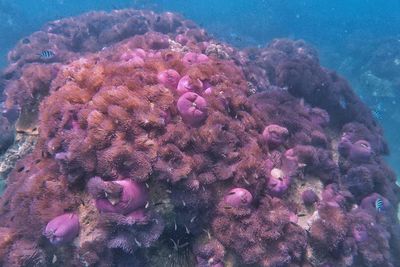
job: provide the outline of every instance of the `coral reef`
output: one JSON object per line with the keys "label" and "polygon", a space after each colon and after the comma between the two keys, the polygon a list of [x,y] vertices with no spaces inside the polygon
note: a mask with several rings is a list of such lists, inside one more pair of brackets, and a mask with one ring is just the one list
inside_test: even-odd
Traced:
{"label": "coral reef", "polygon": [[[116,10],[109,13],[103,12],[94,12],[83,15],[77,18],[71,18],[50,22],[40,30],[21,40],[13,50],[9,52],[8,57],[10,64],[4,72],[0,81],[5,83],[5,93],[7,97],[5,103],[6,110],[10,110],[16,107],[22,111],[16,127],[24,130],[31,129],[37,121],[38,104],[51,91],[50,83],[55,77],[61,66],[81,57],[88,53],[99,51],[132,36],[143,34],[147,32],[157,32],[174,36],[180,36],[194,37],[196,41],[200,41],[210,39],[193,22],[185,20],[179,15],[171,13],[157,14],[150,11],[126,10]],[[127,61],[141,60],[131,54],[125,53],[122,58]],[[55,56],[48,58],[44,58],[39,55],[43,51],[52,51]],[[163,45],[157,39],[153,45]],[[191,58],[185,59],[188,63]],[[192,56],[193,59],[198,59]]]}
{"label": "coral reef", "polygon": [[233,249],[236,254],[241,255],[241,264],[253,264],[258,263],[262,266],[288,266],[291,264],[301,264],[304,259],[305,250],[307,245],[307,239],[306,232],[302,228],[291,221],[292,214],[281,200],[274,198],[265,197],[257,208],[251,207],[227,208],[224,204],[220,204],[218,210],[217,215],[212,224],[213,232],[220,242],[227,248]]}
{"label": "coral reef", "polygon": [[[400,228],[396,210],[400,192],[393,173],[381,158],[389,152],[380,128],[369,111],[342,78],[320,66],[316,52],[301,41],[275,40],[265,47],[239,50],[213,40],[193,23],[171,13],[158,14],[132,10],[108,12],[93,12],[74,18],[52,22],[20,43],[9,53],[10,65],[4,73],[7,121],[10,125],[0,131],[9,131],[14,125],[20,134],[38,133],[37,142],[29,153],[19,160],[7,178],[7,187],[0,200],[0,265],[5,266],[164,266],[169,264],[183,266],[340,266],[399,266]],[[49,57],[37,57],[38,52],[49,49]]]}
{"label": "coral reef", "polygon": [[14,139],[14,143],[2,154],[0,154],[0,192],[2,195],[4,185],[6,182],[8,174],[10,173],[15,166],[18,160],[19,160],[26,155],[32,151],[35,144],[37,140],[37,135],[30,135],[23,133],[17,133]]}

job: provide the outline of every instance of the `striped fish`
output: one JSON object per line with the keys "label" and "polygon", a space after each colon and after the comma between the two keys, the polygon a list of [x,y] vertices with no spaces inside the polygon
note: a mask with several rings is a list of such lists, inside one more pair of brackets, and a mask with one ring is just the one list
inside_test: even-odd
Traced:
{"label": "striped fish", "polygon": [[375,207],[378,212],[384,211],[383,210],[384,208],[384,204],[382,199],[381,198],[377,198],[375,202]]}
{"label": "striped fish", "polygon": [[40,58],[40,59],[45,60],[52,59],[56,55],[54,51],[50,50],[44,50],[42,51],[38,54]]}

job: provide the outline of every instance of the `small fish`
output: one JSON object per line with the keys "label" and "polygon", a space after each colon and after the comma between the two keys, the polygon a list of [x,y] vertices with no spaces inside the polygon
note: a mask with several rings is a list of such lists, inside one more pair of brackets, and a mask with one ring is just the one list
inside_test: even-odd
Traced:
{"label": "small fish", "polygon": [[29,38],[24,38],[24,40],[23,38],[21,42],[24,44],[28,44],[31,43],[31,42]]}
{"label": "small fish", "polygon": [[378,212],[384,211],[383,210],[384,208],[384,204],[382,199],[381,198],[377,198],[375,202],[375,207]]}
{"label": "small fish", "polygon": [[55,57],[55,55],[56,55],[54,51],[50,50],[44,50],[42,51],[37,55],[41,58],[39,59],[46,60],[51,59]]}
{"label": "small fish", "polygon": [[242,38],[238,35],[235,33],[230,33],[229,35],[232,40],[238,41],[242,41]]}
{"label": "small fish", "polygon": [[381,120],[383,117],[383,115],[381,111],[379,110],[373,110],[372,113],[376,119]]}
{"label": "small fish", "polygon": [[57,261],[57,256],[54,254],[53,253],[52,264],[55,264]]}
{"label": "small fish", "polygon": [[184,244],[180,245],[179,244],[179,248],[183,248],[189,245],[189,242],[185,242]]}
{"label": "small fish", "polygon": [[175,241],[175,239],[174,241],[171,237],[170,240],[173,244],[174,249],[177,250],[178,250],[178,245]]}
{"label": "small fish", "polygon": [[339,100],[339,104],[342,109],[347,109],[347,102],[344,96],[341,96]]}
{"label": "small fish", "polygon": [[190,232],[187,226],[185,225],[184,225],[186,233],[186,234],[190,234]]}
{"label": "small fish", "polygon": [[210,231],[206,230],[207,229],[202,229],[207,235],[210,240],[211,240],[211,235]]}
{"label": "small fish", "polygon": [[110,6],[113,8],[111,9],[115,10],[122,9],[122,7],[118,5],[114,4]]}
{"label": "small fish", "polygon": [[134,240],[137,246],[140,247],[143,245],[135,238]]}

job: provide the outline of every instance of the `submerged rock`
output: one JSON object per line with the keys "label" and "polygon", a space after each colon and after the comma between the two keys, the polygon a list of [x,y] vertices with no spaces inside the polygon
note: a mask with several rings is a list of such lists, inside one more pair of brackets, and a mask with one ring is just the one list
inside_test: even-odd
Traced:
{"label": "submerged rock", "polygon": [[[6,106],[19,108],[21,112],[16,123],[17,132],[27,135],[38,129],[38,137],[31,136],[8,149],[3,156],[1,174],[7,178],[7,187],[0,200],[0,265],[29,265],[34,258],[44,266],[57,262],[66,266],[155,266],[166,263],[206,266],[350,266],[361,263],[367,266],[400,266],[399,222],[395,208],[399,202],[399,189],[395,184],[395,175],[381,160],[389,151],[381,130],[366,107],[340,76],[320,66],[316,52],[302,41],[275,40],[265,47],[239,51],[210,37],[193,23],[171,13],[160,14],[133,10],[93,12],[74,18],[52,22],[29,37],[30,42],[21,42],[10,53],[10,66],[4,71]],[[33,56],[49,39],[55,56],[45,61]],[[52,243],[43,241],[43,230]]]}

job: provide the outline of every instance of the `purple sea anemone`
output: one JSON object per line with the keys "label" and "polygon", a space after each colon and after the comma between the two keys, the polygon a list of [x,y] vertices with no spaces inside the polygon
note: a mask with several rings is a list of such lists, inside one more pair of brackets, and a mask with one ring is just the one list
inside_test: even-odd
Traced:
{"label": "purple sea anemone", "polygon": [[207,103],[205,99],[197,94],[192,92],[187,92],[181,96],[178,100],[177,104],[178,110],[180,113],[184,122],[188,124],[193,126],[197,126],[201,124],[205,120],[207,116]]}
{"label": "purple sea anemone", "polygon": [[274,196],[280,196],[286,192],[289,187],[291,183],[291,179],[289,175],[288,175],[281,169],[277,168],[273,168],[270,172],[268,179],[267,187],[270,194]]}
{"label": "purple sea anemone", "polygon": [[195,79],[189,76],[190,75],[184,75],[179,81],[176,87],[176,90],[180,96],[188,92],[201,91],[203,88],[203,84],[199,79]]}
{"label": "purple sea anemone", "polygon": [[168,69],[159,73],[157,76],[158,81],[166,87],[170,89],[175,89],[177,86],[180,79],[180,75],[179,74],[176,70],[172,69]]}
{"label": "purple sea anemone", "polygon": [[359,140],[352,145],[350,149],[349,155],[349,159],[355,162],[364,163],[369,161],[371,157],[373,152],[370,143],[364,140]]}
{"label": "purple sea anemone", "polygon": [[205,54],[200,54],[191,52],[187,52],[182,59],[183,64],[187,66],[190,66],[194,64],[204,63],[209,61],[209,60],[208,56],[204,55]]}
{"label": "purple sea anemone", "polygon": [[224,198],[225,203],[233,207],[239,208],[240,207],[248,207],[251,203],[253,199],[251,193],[247,190],[243,188],[235,188],[229,191],[229,192]]}
{"label": "purple sea anemone", "polygon": [[77,215],[73,213],[67,213],[56,217],[49,222],[46,227],[43,234],[46,236],[53,245],[59,245],[67,243],[72,241],[79,233],[79,219]]}
{"label": "purple sea anemone", "polygon": [[275,124],[271,124],[271,125],[266,126],[262,134],[264,139],[268,145],[270,149],[273,149],[283,144],[288,136],[289,135],[289,131],[284,127]]}
{"label": "purple sea anemone", "polygon": [[111,212],[116,213],[127,214],[139,208],[143,207],[146,203],[148,198],[148,194],[144,186],[136,182],[129,179],[113,181],[103,181],[98,177],[93,177],[89,182],[88,188],[91,193],[96,199],[96,205],[97,209],[101,212]]}

